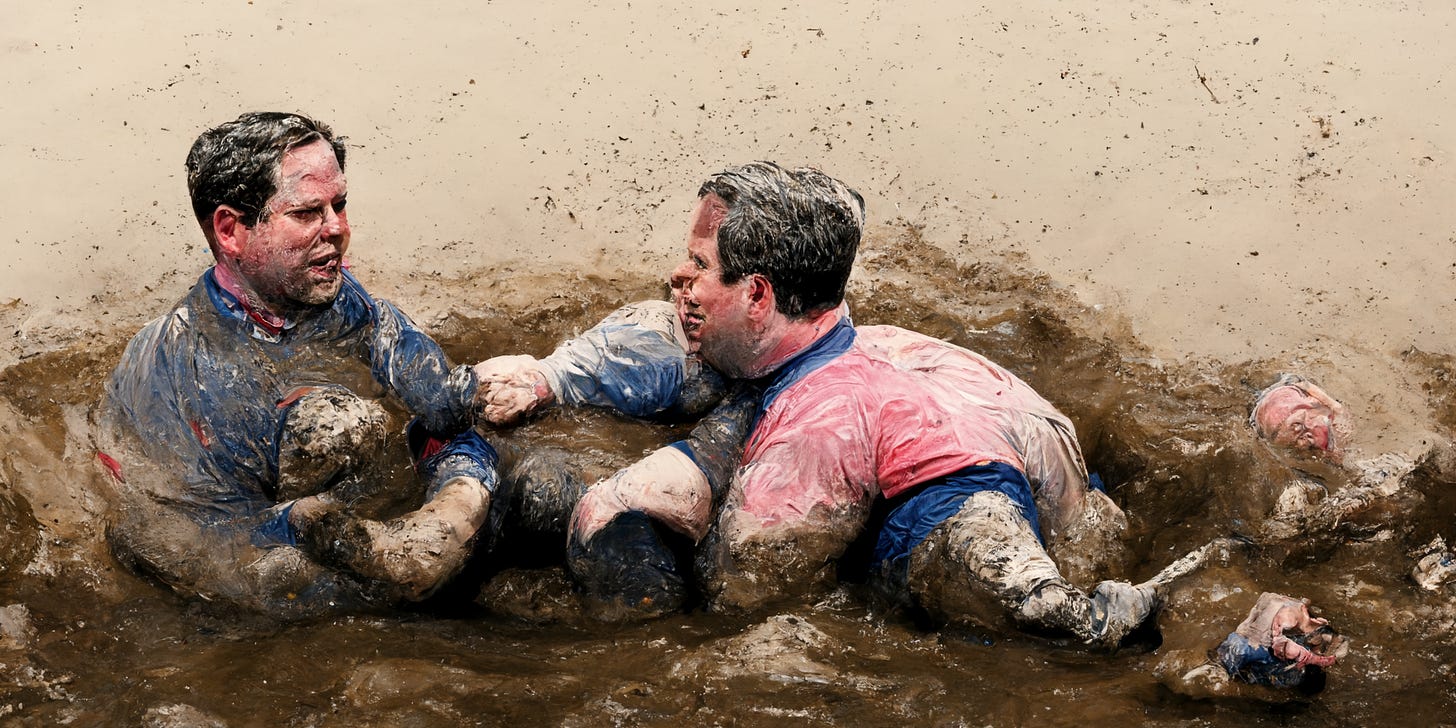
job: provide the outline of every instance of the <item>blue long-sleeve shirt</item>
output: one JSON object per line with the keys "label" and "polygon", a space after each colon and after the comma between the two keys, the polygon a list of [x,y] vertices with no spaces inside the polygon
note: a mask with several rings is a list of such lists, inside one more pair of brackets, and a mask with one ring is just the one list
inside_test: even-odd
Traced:
{"label": "blue long-sleeve shirt", "polygon": [[663,301],[645,301],[623,306],[591,329],[565,342],[539,363],[559,403],[575,406],[587,405],[609,408],[634,417],[653,418],[701,415],[713,406],[723,394],[724,383],[718,374],[687,353],[685,340],[673,304]]}
{"label": "blue long-sleeve shirt", "polygon": [[448,433],[468,428],[477,382],[469,366],[452,367],[436,342],[389,302],[374,298],[346,271],[341,291],[329,307],[310,312],[279,332],[257,325],[237,299],[218,285],[210,269],[171,313],[149,323],[130,342],[108,385],[108,395],[122,425],[134,431],[147,458],[176,469],[175,482],[154,486],[161,498],[189,511],[202,523],[211,524],[254,517],[275,504],[270,496],[276,489],[282,400],[299,387],[329,385],[345,387],[365,398],[393,394],[433,432]]}

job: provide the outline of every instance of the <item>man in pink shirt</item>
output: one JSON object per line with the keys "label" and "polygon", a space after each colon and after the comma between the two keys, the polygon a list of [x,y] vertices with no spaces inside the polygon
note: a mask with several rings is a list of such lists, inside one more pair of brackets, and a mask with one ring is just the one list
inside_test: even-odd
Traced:
{"label": "man in pink shirt", "polygon": [[[1091,488],[1071,421],[1012,373],[971,351],[894,326],[854,326],[842,299],[865,221],[861,195],[820,172],[759,162],[721,172],[702,184],[687,240],[687,258],[671,275],[676,316],[643,314],[670,306],[662,302],[630,306],[541,361],[521,358],[482,365],[487,417],[502,423],[545,403],[610,404],[621,390],[658,406],[639,408],[638,415],[675,405],[674,381],[686,381],[698,360],[733,382],[750,383],[754,394],[733,396],[686,440],[660,449],[584,492],[570,525],[569,569],[585,594],[621,613],[662,612],[682,604],[689,583],[667,545],[673,531],[691,542],[696,584],[714,610],[752,609],[828,587],[849,544],[864,536],[873,540],[872,575],[937,618],[992,628],[1006,626],[1065,636],[1099,647],[1113,647],[1154,612],[1159,601],[1155,586],[1103,581],[1087,594],[1067,580],[1049,555],[1045,543],[1066,545],[1069,552],[1125,527],[1125,517],[1104,494]],[[629,367],[610,363],[642,340],[683,354]]]}

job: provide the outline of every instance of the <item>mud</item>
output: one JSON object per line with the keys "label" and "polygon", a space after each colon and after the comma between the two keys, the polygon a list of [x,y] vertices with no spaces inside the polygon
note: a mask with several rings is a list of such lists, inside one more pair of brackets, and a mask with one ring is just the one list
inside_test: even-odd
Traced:
{"label": "mud", "polygon": [[[111,513],[94,444],[100,387],[133,327],[94,331],[14,358],[0,376],[0,721],[16,725],[496,725],[503,724],[1100,725],[1132,719],[1148,725],[1406,725],[1442,723],[1456,713],[1456,588],[1444,581],[1424,590],[1410,576],[1435,536],[1453,539],[1455,457],[1445,441],[1456,420],[1456,366],[1445,356],[1412,351],[1396,365],[1418,372],[1428,410],[1403,414],[1410,429],[1439,433],[1408,453],[1365,452],[1358,432],[1344,468],[1275,451],[1254,438],[1246,423],[1250,398],[1280,372],[1271,361],[1159,361],[1108,312],[1084,308],[1044,278],[1000,265],[956,265],[905,229],[877,229],[868,241],[849,293],[856,322],[899,324],[976,349],[1025,378],[1075,421],[1088,463],[1128,515],[1127,558],[1105,578],[1145,579],[1179,556],[1218,537],[1236,538],[1199,571],[1174,583],[1156,640],[1106,656],[1035,638],[925,627],[913,615],[882,606],[855,584],[835,588],[818,600],[742,617],[686,612],[643,624],[603,625],[582,617],[561,575],[564,542],[545,534],[559,514],[509,527],[488,563],[473,564],[453,586],[414,610],[286,623],[200,601],[186,602],[114,561],[103,538]],[[377,290],[393,283],[398,303],[430,326],[457,362],[504,353],[546,354],[560,338],[584,330],[624,301],[664,293],[653,276],[556,271],[537,277],[486,269],[461,280],[364,282]],[[1305,596],[1349,639],[1349,654],[1315,696],[1260,688],[1222,693],[1199,689],[1198,670],[1262,592]],[[569,454],[571,465],[594,478],[688,433],[688,426],[648,425],[593,411],[555,411],[513,430],[487,433],[509,463],[541,446]],[[386,448],[404,463],[403,433],[393,428]]]}

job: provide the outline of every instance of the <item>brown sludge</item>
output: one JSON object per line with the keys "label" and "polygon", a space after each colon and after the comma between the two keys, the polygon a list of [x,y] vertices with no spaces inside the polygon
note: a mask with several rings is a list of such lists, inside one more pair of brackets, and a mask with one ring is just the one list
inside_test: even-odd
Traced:
{"label": "brown sludge", "polygon": [[[1292,717],[1334,723],[1435,722],[1455,709],[1443,668],[1456,659],[1456,597],[1448,584],[1420,590],[1410,578],[1424,547],[1452,518],[1450,452],[1434,445],[1408,462],[1341,469],[1292,457],[1263,445],[1245,424],[1249,396],[1277,373],[1272,364],[1157,364],[1134,338],[1039,278],[991,264],[959,267],[907,230],[875,229],[850,292],[856,322],[907,325],[982,352],[1020,373],[1075,421],[1092,470],[1099,472],[1129,517],[1126,561],[1107,576],[1141,581],[1175,558],[1223,536],[1245,537],[1200,554],[1207,564],[1173,583],[1161,622],[1164,640],[1102,657],[1028,637],[998,638],[958,624],[935,630],[849,586],[749,616],[691,613],[642,624],[604,626],[583,618],[560,573],[560,542],[520,527],[504,534],[494,562],[467,570],[459,583],[419,611],[285,624],[175,597],[114,563],[104,543],[106,474],[92,454],[96,391],[126,332],[99,332],[98,340],[37,356],[0,372],[0,470],[5,568],[0,573],[1,623],[0,711],[29,723],[134,724],[177,717],[228,724],[390,724],[450,726],[477,721],[591,725],[610,720],[632,723],[933,723],[958,715],[993,724],[1025,723],[1046,715],[1080,716],[1085,724],[1134,713],[1147,725],[1181,725],[1192,719],[1227,725],[1277,724]],[[1306,595],[1353,640],[1348,658],[1330,671],[1329,687],[1313,700],[1264,690],[1227,697],[1198,688],[1198,667],[1263,590]],[[435,329],[455,359],[469,362],[505,350],[544,355],[558,338],[587,327],[622,301],[660,290],[650,277],[607,278],[557,271],[570,293],[508,307],[459,299]],[[644,425],[596,412],[555,411],[493,437],[510,460],[539,447],[599,475],[687,432],[685,426]],[[1354,521],[1312,536],[1293,526],[1326,522],[1322,503],[1353,503]],[[528,276],[486,272],[474,283],[535,290]],[[1435,376],[1426,384],[1435,402],[1453,398],[1452,384]],[[397,427],[385,447],[402,458]]]}

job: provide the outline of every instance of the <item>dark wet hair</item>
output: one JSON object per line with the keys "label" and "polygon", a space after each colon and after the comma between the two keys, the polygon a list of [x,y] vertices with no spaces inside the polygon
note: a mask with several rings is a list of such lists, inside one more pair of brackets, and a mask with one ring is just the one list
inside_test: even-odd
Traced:
{"label": "dark wet hair", "polygon": [[240,210],[243,225],[252,226],[265,214],[267,201],[276,193],[278,171],[284,154],[290,150],[321,140],[330,143],[342,171],[345,161],[344,137],[336,137],[326,124],[298,114],[278,112],[247,112],[232,120],[203,132],[193,144],[186,160],[187,180],[194,213],[204,228],[210,230],[208,219],[221,204]]}
{"label": "dark wet hair", "polygon": [[819,313],[841,304],[864,225],[864,202],[861,194],[814,168],[786,169],[771,162],[755,162],[714,174],[702,185],[697,195],[715,194],[725,202],[728,211],[717,232],[718,252],[724,283],[732,284],[751,274],[762,274],[774,287],[777,311],[792,318]]}

